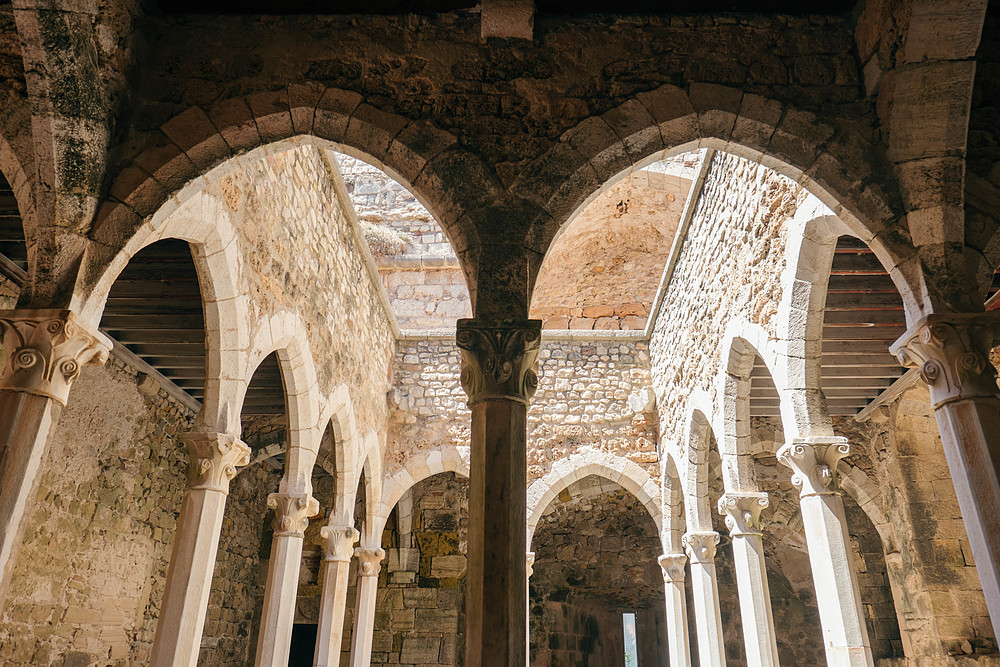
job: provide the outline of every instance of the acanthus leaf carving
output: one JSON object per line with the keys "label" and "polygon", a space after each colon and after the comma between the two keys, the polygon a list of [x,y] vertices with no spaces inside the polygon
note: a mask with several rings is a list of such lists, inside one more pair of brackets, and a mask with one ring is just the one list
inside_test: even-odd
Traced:
{"label": "acanthus leaf carving", "polygon": [[989,358],[990,351],[1000,340],[1000,312],[992,311],[984,313],[965,313],[931,314],[921,319],[891,346],[890,350],[904,366],[918,368],[922,379],[929,385],[933,407],[952,401],[976,397],[994,397],[1000,394],[996,381],[997,373]]}
{"label": "acanthus leaf carving", "polygon": [[536,555],[534,552],[526,552],[526,575],[529,579],[532,576],[534,563],[535,563]]}
{"label": "acanthus leaf carving", "polygon": [[850,446],[845,438],[836,436],[829,437],[799,438],[780,448],[776,458],[792,469],[792,484],[800,491],[800,498],[818,495],[837,495],[841,494],[839,476],[837,469],[839,461],[850,454]]}
{"label": "acanthus leaf carving", "polygon": [[308,494],[282,493],[273,493],[268,496],[267,503],[268,507],[275,510],[275,515],[273,526],[274,536],[303,537],[310,518],[319,514],[319,505],[317,500]]}
{"label": "acanthus leaf carving", "polygon": [[236,474],[239,467],[250,464],[251,449],[235,435],[226,433],[212,432],[190,432],[182,435],[181,439],[187,448],[189,453],[188,490],[213,490],[228,494],[230,482]]}
{"label": "acanthus leaf carving", "polygon": [[48,397],[65,405],[71,385],[79,375],[82,367],[88,365],[102,365],[106,363],[112,346],[111,340],[86,324],[71,311],[54,309],[30,310],[0,310],[0,325],[7,362],[0,383],[0,391],[25,393]]}
{"label": "acanthus leaf carving", "polygon": [[718,512],[725,517],[725,521],[732,537],[747,535],[761,535],[763,526],[762,512],[769,504],[768,494],[761,492],[730,492],[723,494],[718,503]]}
{"label": "acanthus leaf carving", "polygon": [[541,321],[496,322],[474,319],[459,319],[456,340],[462,354],[461,384],[469,397],[469,405],[485,399],[498,398],[517,400],[526,404],[538,387],[537,363],[541,333]]}

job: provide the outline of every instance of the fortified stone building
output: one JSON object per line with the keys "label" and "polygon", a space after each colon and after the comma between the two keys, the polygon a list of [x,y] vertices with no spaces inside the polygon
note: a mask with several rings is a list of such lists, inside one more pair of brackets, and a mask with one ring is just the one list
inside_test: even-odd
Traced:
{"label": "fortified stone building", "polygon": [[0,663],[13,666],[390,665],[699,667],[1000,665],[1000,352],[1000,10],[983,0],[707,0],[699,4],[531,0],[283,0],[0,0],[0,287],[3,366],[0,394]]}

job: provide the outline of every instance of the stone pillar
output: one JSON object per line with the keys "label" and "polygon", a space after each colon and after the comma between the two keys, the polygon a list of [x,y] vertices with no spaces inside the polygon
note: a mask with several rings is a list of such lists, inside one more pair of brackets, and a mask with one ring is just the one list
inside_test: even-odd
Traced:
{"label": "stone pillar", "polygon": [[919,368],[921,377],[928,385],[942,443],[995,634],[1000,637],[1000,480],[1000,397],[998,393],[996,368],[988,361],[991,348],[999,341],[1000,313],[993,311],[988,313],[950,314],[932,314],[920,320],[892,346],[891,350],[904,366]]}
{"label": "stone pillar", "polygon": [[373,549],[360,547],[354,551],[359,563],[358,570],[357,600],[352,639],[350,667],[369,667],[371,661],[378,582],[381,563],[385,556],[384,550],[380,548]]}
{"label": "stone pillar", "polygon": [[719,500],[719,512],[723,514],[732,539],[733,553],[739,593],[741,616],[747,660],[748,664],[764,667],[776,667],[779,663],[762,539],[761,512],[769,503],[767,494],[762,492],[742,492],[738,493],[725,493]]}
{"label": "stone pillar", "polygon": [[349,586],[349,571],[355,543],[359,540],[359,532],[352,526],[341,527],[325,526],[320,529],[321,535],[325,541],[324,575],[318,623],[317,641],[314,659],[314,667],[339,667],[340,662],[347,594]]}
{"label": "stone pillar", "polygon": [[274,528],[255,663],[256,667],[287,667],[294,619],[304,534],[310,518],[319,512],[318,500],[307,494],[285,493],[273,493],[268,496],[268,507],[275,509]]}
{"label": "stone pillar", "polygon": [[468,562],[466,586],[466,667],[503,667],[525,664],[525,619],[527,613],[525,564],[526,540],[526,414],[529,401],[539,383],[536,371],[541,329],[541,321],[495,322],[477,319],[460,319],[457,328],[457,341],[462,353],[461,384],[468,395],[472,416],[469,511]]}
{"label": "stone pillar", "polygon": [[797,438],[777,451],[778,459],[793,470],[792,483],[800,492],[800,505],[826,650],[827,662],[832,667],[874,665],[863,613],[858,583],[853,561],[837,470],[838,462],[850,452],[846,438],[830,436],[823,437]]}
{"label": "stone pillar", "polygon": [[158,667],[193,667],[197,663],[230,481],[235,475],[238,467],[250,463],[251,449],[234,435],[214,432],[193,432],[181,436],[189,454],[188,484],[183,496],[150,663]]}
{"label": "stone pillar", "polygon": [[685,581],[685,565],[688,558],[684,553],[662,554],[658,560],[663,572],[666,607],[666,621],[668,637],[668,651],[670,667],[691,667],[690,642],[688,626],[686,598],[684,585]]}
{"label": "stone pillar", "polygon": [[103,365],[107,360],[112,342],[67,310],[0,310],[0,326],[6,362],[0,382],[0,609],[5,600],[24,529],[24,516],[35,495],[38,474],[45,456],[49,435],[67,401],[70,387],[84,365]]}
{"label": "stone pillar", "polygon": [[530,578],[533,573],[533,566],[536,556],[534,552],[526,552],[526,602],[527,612],[525,616],[526,658],[526,665],[530,665]]}
{"label": "stone pillar", "polygon": [[692,532],[684,534],[682,541],[690,560],[693,598],[698,644],[699,663],[701,667],[725,667],[726,662],[716,570],[714,560],[720,536],[717,532]]}

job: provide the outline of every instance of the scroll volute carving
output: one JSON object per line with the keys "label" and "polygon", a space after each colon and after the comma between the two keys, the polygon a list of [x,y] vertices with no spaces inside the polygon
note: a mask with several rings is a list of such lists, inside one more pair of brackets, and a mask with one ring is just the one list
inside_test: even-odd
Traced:
{"label": "scroll volute carving", "polygon": [[797,439],[779,449],[777,458],[793,470],[791,482],[800,492],[800,498],[818,495],[839,495],[841,491],[837,467],[840,460],[850,454],[850,447],[846,438],[836,437],[810,439]]}
{"label": "scroll volute carving", "polygon": [[310,518],[317,515],[319,511],[319,505],[316,499],[306,494],[271,493],[268,497],[267,503],[268,507],[275,510],[275,517],[273,527],[275,536],[303,537]]}
{"label": "scroll volute carving", "polygon": [[513,322],[490,322],[474,319],[460,319],[458,323],[457,340],[462,356],[461,385],[469,397],[470,406],[484,399],[499,398],[515,400],[527,403],[538,387],[537,363],[541,333],[541,320],[532,320]]}
{"label": "scroll volute carving", "polygon": [[181,440],[186,446],[189,453],[188,488],[218,491],[224,493],[228,493],[230,482],[236,474],[239,467],[249,464],[251,452],[249,447],[233,434],[214,432],[190,432],[181,436]]}
{"label": "scroll volute carving", "polygon": [[65,405],[71,385],[79,375],[82,367],[88,365],[103,365],[107,360],[113,343],[107,337],[93,329],[69,310],[0,310],[0,327],[6,358],[6,364],[0,383],[0,391],[27,393],[47,397]]}
{"label": "scroll volute carving", "polygon": [[968,398],[1000,395],[996,381],[996,370],[989,360],[990,351],[1000,340],[1000,312],[993,311],[986,313],[965,313],[930,315],[922,319],[891,346],[890,351],[896,355],[902,365],[918,369],[922,378],[929,386],[934,408],[946,402]]}
{"label": "scroll volute carving", "polygon": [[731,536],[735,536],[761,534],[763,526],[762,511],[770,504],[767,494],[763,492],[744,492],[742,493],[726,493],[719,500],[718,507],[719,511],[724,517]]}
{"label": "scroll volute carving", "polygon": [[381,563],[385,556],[385,551],[380,548],[371,549],[370,548],[359,547],[355,549],[355,554],[359,562],[359,575],[370,577],[378,576],[381,568]]}

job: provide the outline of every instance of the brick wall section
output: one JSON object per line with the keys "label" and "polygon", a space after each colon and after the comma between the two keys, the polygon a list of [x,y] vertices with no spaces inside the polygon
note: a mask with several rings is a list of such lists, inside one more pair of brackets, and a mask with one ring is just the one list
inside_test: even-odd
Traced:
{"label": "brick wall section", "polygon": [[532,294],[531,317],[541,318],[545,329],[641,330],[645,327],[680,218],[689,193],[694,170],[699,161],[700,151],[652,164],[650,168],[638,171],[604,190],[566,227],[547,252]]}
{"label": "brick wall section", "polygon": [[0,624],[0,655],[5,665],[127,665],[147,663],[168,566],[177,513],[186,478],[187,458],[176,437],[189,428],[193,415],[150,381],[113,358],[105,368],[83,368],[49,443],[49,449],[41,471],[36,503],[26,517],[25,539]]}
{"label": "brick wall section", "polygon": [[[624,339],[589,341],[543,340],[539,357],[539,386],[528,413],[528,478],[533,479],[543,476],[554,462],[585,446],[628,457],[647,469],[651,476],[658,478],[655,414],[634,414],[627,405],[630,393],[650,389],[648,344],[643,341]],[[465,395],[459,383],[460,355],[452,339],[401,340],[395,357],[393,403],[385,467],[387,474],[403,463],[411,451],[449,445],[467,445],[469,438],[470,418]]]}

